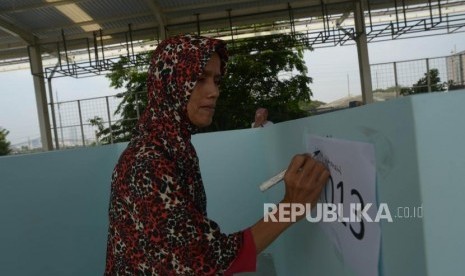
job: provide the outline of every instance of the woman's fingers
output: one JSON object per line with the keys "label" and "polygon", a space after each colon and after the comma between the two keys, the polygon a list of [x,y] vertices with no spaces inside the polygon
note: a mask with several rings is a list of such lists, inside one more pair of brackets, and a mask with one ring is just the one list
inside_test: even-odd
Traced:
{"label": "woman's fingers", "polygon": [[294,156],[289,166],[285,176],[286,188],[286,196],[292,202],[300,203],[313,202],[318,196],[324,186],[327,182],[329,175],[329,173],[325,167],[319,162],[314,159],[308,154]]}
{"label": "woman's fingers", "polygon": [[288,168],[288,172],[295,174],[302,173],[306,175],[312,172],[312,169],[316,163],[316,162],[310,155],[306,154],[302,154],[298,155],[295,155],[292,160]]}
{"label": "woman's fingers", "polygon": [[295,155],[291,161],[291,162],[288,167],[287,172],[289,172],[289,174],[296,174],[300,171],[299,170],[303,165],[306,161],[306,156],[302,154],[298,155]]}
{"label": "woman's fingers", "polygon": [[319,175],[318,182],[324,186],[327,182],[329,178],[330,174],[328,170],[323,166],[322,165],[323,169],[323,172]]}

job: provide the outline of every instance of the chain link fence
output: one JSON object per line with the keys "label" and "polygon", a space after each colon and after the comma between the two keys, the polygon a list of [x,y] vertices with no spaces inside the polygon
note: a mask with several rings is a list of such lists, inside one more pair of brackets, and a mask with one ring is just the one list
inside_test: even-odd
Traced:
{"label": "chain link fence", "polygon": [[[110,126],[122,118],[115,112],[122,99],[116,95],[108,96],[70,101],[59,102],[49,106],[52,121],[52,136],[55,148],[67,148],[79,146],[89,146],[98,144],[97,133],[99,130],[97,125],[93,125],[90,121],[96,118],[101,118],[102,125],[106,128]],[[52,108],[54,109],[52,113]]]}
{"label": "chain link fence", "polygon": [[[375,64],[371,64],[372,84],[374,92],[385,93],[390,93],[397,97],[409,89],[422,88],[427,91],[437,91],[438,85],[445,90],[465,88],[465,74],[464,70],[465,60],[465,52],[454,55],[443,57],[422,59]],[[109,96],[62,102],[53,104],[54,112],[52,116],[52,132],[55,148],[64,148],[97,145],[98,141],[96,134],[99,130],[97,125],[91,124],[91,120],[97,117],[101,119],[103,127],[108,127],[123,119],[118,115],[114,113],[123,98],[114,95]],[[136,110],[137,117],[128,120],[137,120],[142,111]],[[438,71],[436,76],[427,73],[434,69]],[[53,107],[49,105],[50,111]]]}
{"label": "chain link fence", "polygon": [[464,70],[465,60],[465,53],[461,53],[444,57],[431,58],[412,60],[375,64],[371,64],[372,85],[374,92],[396,92],[397,96],[416,90],[417,91],[427,92],[453,90],[463,88],[465,88],[465,74]]}

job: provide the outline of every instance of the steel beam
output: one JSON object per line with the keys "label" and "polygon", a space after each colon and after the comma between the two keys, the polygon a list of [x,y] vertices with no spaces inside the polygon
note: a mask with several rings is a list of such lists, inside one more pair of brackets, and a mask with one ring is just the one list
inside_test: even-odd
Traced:
{"label": "steel beam", "polygon": [[373,96],[372,87],[371,74],[368,51],[367,37],[365,24],[364,17],[363,0],[355,0],[354,3],[354,17],[356,32],[355,38],[357,47],[358,58],[359,64],[359,70],[361,82],[362,97],[364,104],[373,103]]}
{"label": "steel beam", "polygon": [[[50,122],[47,101],[46,91],[44,79],[36,75],[32,75],[34,84],[35,93],[37,110],[41,137],[42,147],[45,151],[53,150],[53,146],[51,132]],[[31,46],[29,48],[30,64],[32,72],[42,72],[42,63],[41,52],[39,47]]]}

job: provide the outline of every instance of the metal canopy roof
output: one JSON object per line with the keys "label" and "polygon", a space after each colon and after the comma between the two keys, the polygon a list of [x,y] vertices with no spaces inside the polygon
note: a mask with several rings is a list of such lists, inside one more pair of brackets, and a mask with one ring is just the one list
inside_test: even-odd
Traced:
{"label": "metal canopy roof", "polygon": [[[67,40],[75,40],[87,38],[92,39],[94,31],[103,30],[103,34],[112,37],[105,44],[124,42],[124,34],[128,29],[130,23],[132,30],[147,30],[138,34],[143,37],[157,38],[165,35],[159,33],[165,31],[170,35],[175,33],[196,31],[198,26],[202,29],[211,28],[229,28],[229,9],[232,21],[244,23],[261,23],[274,20],[289,20],[288,6],[290,5],[295,11],[294,15],[297,19],[308,15],[308,11],[302,8],[312,6],[320,11],[320,1],[285,1],[277,0],[259,1],[237,0],[100,0],[20,0],[10,1],[0,1],[0,59],[16,58],[27,56],[26,46],[38,43],[44,45],[62,41],[62,31]],[[72,46],[86,48],[85,39]],[[66,9],[73,9],[74,18],[66,14]],[[345,2],[336,0],[331,2]]]}
{"label": "metal canopy roof", "polygon": [[0,69],[21,64],[29,64],[33,78],[42,144],[46,150],[53,149],[50,123],[44,78],[48,79],[49,86],[53,77],[62,76],[78,77],[89,74],[99,74],[111,68],[114,56],[127,55],[131,62],[137,63],[137,52],[151,49],[164,37],[180,33],[196,33],[231,40],[243,37],[260,36],[278,33],[291,33],[297,40],[313,47],[326,44],[341,45],[348,43],[357,43],[358,56],[363,98],[364,103],[372,103],[372,91],[367,42],[383,39],[393,39],[423,33],[438,32],[447,33],[465,31],[465,1],[453,0],[277,0],[50,0],[0,0]]}
{"label": "metal canopy roof", "polygon": [[[255,24],[269,24],[276,29],[276,23],[281,21],[287,24],[293,20],[297,22],[306,18],[305,24],[320,22],[321,28],[326,27],[325,20],[335,21],[345,16],[353,10],[353,1],[341,0],[195,0],[1,0],[0,5],[0,66],[6,62],[28,62],[28,45],[39,45],[43,54],[55,55],[62,50],[85,49],[97,44],[114,45],[127,43],[129,35],[132,40],[149,39],[154,40],[179,33],[213,30],[220,30],[224,32],[211,33],[212,37],[229,34],[234,27]],[[384,13],[396,14],[394,20],[402,20],[402,7],[414,4],[432,3],[426,0],[370,0],[365,2],[372,10],[385,8]],[[441,6],[456,4],[464,1],[443,1],[434,1],[432,7],[440,10]],[[255,30],[247,29],[242,32],[263,32],[267,29]],[[237,35],[240,29],[235,29]],[[421,9],[427,10],[428,6]]]}

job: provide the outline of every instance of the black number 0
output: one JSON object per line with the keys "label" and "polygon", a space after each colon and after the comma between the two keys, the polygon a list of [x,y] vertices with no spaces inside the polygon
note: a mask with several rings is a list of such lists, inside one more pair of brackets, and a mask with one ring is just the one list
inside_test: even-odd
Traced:
{"label": "black number 0", "polygon": [[[360,230],[358,233],[353,230],[352,225],[350,225],[350,230],[354,236],[356,238],[359,240],[363,239],[365,230],[363,220],[361,220],[360,223]],[[360,194],[356,189],[352,189],[351,191],[351,195],[355,195],[359,198],[361,205],[362,211],[364,208],[364,202]]]}

